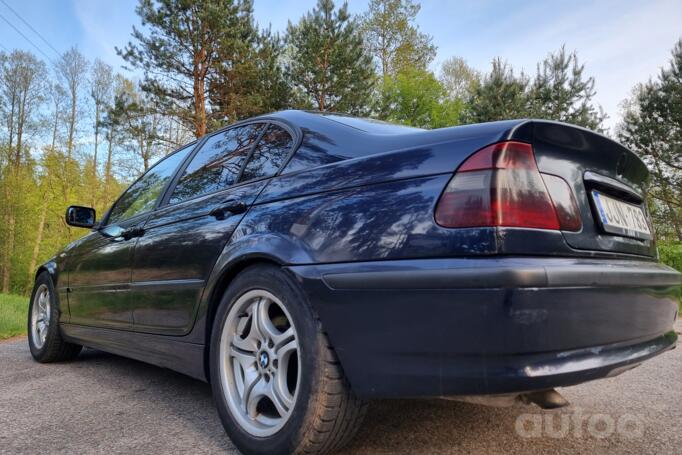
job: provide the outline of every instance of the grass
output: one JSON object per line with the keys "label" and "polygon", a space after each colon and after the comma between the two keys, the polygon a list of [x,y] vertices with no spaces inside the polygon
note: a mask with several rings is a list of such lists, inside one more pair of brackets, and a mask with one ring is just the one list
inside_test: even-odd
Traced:
{"label": "grass", "polygon": [[26,334],[28,303],[29,298],[20,296],[0,294],[0,340],[19,335]]}

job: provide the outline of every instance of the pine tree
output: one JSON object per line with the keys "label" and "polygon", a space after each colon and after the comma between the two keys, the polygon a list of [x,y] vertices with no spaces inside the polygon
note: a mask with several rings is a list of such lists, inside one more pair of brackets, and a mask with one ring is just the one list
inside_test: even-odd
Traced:
{"label": "pine tree", "polygon": [[527,94],[528,78],[522,73],[517,77],[510,65],[498,58],[492,61],[492,69],[476,87],[469,102],[466,118],[468,122],[473,123],[520,118],[528,117],[528,99]]}
{"label": "pine tree", "polygon": [[130,43],[123,49],[116,50],[132,67],[143,70],[145,75],[142,88],[152,96],[154,104],[165,114],[177,117],[193,130],[197,137],[204,135],[210,122],[223,114],[219,112],[212,112],[208,103],[210,82],[219,64],[227,65],[232,62],[220,62],[218,50],[238,46],[242,35],[246,16],[251,16],[251,0],[203,0],[190,2],[183,0],[140,0],[136,11],[142,20],[145,30],[134,28],[132,33],[135,43]]}
{"label": "pine tree", "polygon": [[210,101],[215,113],[216,122],[220,124],[229,123],[253,116],[282,109],[289,104],[290,92],[280,61],[283,45],[279,35],[273,34],[268,30],[259,32],[249,17],[245,15],[241,40],[219,48],[219,59],[220,63],[217,67],[215,76],[210,85]]}
{"label": "pine tree", "polygon": [[618,127],[618,137],[621,142],[640,155],[647,164],[652,176],[652,182],[649,192],[654,220],[661,238],[672,238],[682,242],[682,40],[679,40],[674,47],[669,65],[661,71],[657,79],[636,87],[633,99],[626,106],[622,123]]}
{"label": "pine tree", "polygon": [[296,24],[289,23],[287,40],[290,50],[287,72],[295,92],[298,97],[297,104],[301,107],[314,107],[322,111],[341,111],[359,115],[366,111],[375,81],[375,76],[371,58],[365,49],[363,39],[356,21],[349,15],[346,2],[337,11],[332,0],[318,0],[317,6]]}
{"label": "pine tree", "polygon": [[593,77],[584,78],[584,65],[579,64],[576,52],[567,53],[563,45],[558,52],[550,54],[537,67],[537,74],[529,90],[529,114],[533,117],[561,121],[578,125],[594,130],[601,130],[605,115],[601,108],[593,105],[592,101],[596,93],[594,89],[595,82]]}

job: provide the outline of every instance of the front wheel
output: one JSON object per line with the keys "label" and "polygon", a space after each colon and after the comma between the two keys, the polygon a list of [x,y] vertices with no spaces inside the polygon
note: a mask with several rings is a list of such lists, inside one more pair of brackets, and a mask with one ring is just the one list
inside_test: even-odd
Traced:
{"label": "front wheel", "polygon": [[255,266],[245,270],[234,279],[222,300],[214,321],[211,342],[211,381],[214,395],[224,427],[234,443],[245,454],[325,453],[339,448],[351,439],[359,426],[366,411],[366,405],[354,395],[345,379],[340,365],[317,319],[298,285],[276,266]]}
{"label": "front wheel", "polygon": [[51,278],[48,273],[44,272],[37,277],[32,294],[28,314],[28,339],[30,351],[34,359],[39,362],[44,363],[69,360],[77,356],[81,350],[82,346],[64,341],[59,328],[59,320],[60,310],[58,306],[54,286]]}

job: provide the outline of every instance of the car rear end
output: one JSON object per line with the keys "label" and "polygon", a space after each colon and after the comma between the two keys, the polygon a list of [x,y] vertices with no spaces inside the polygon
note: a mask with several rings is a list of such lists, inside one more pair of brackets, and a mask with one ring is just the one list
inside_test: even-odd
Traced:
{"label": "car rear end", "polygon": [[657,261],[655,241],[645,198],[649,172],[637,156],[611,139],[578,127],[546,121],[522,121],[497,140],[464,155],[430,209],[438,232],[492,232],[495,238],[494,250],[469,248],[474,254],[452,254],[444,251],[441,257],[342,263],[293,268],[318,304],[318,309],[353,386],[361,395],[378,397],[513,394],[570,385],[621,373],[675,346],[677,336],[672,327],[677,316],[680,274]]}

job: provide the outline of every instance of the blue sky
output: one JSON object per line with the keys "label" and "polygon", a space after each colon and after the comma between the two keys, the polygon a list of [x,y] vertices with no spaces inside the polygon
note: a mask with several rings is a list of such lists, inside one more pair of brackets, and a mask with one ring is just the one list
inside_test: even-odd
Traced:
{"label": "blue sky", "polygon": [[[475,68],[487,71],[494,56],[502,56],[517,68],[533,74],[537,62],[549,52],[558,49],[564,42],[569,50],[576,50],[586,66],[586,72],[597,79],[597,99],[610,117],[606,125],[613,126],[618,119],[619,103],[628,96],[633,85],[657,74],[660,67],[667,63],[671,49],[678,38],[682,37],[682,0],[622,1],[607,0],[589,1],[484,0],[474,1],[423,0],[417,22],[420,28],[433,36],[439,51],[433,69],[443,60],[454,55],[463,57]],[[99,57],[117,67],[123,65],[113,48],[126,44],[133,24],[139,23],[134,11],[137,0],[3,0],[20,15],[60,53],[75,44],[89,58]],[[272,25],[273,30],[284,30],[289,19],[296,20],[314,4],[316,0],[255,0],[255,16],[261,26]],[[56,54],[0,1],[0,49],[23,48],[41,54],[1,18],[6,18],[53,60]],[[361,12],[366,8],[367,0],[349,0],[351,12]]]}

